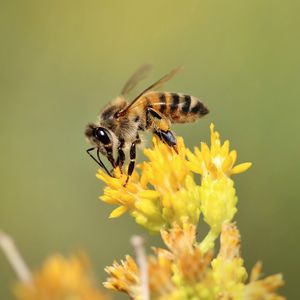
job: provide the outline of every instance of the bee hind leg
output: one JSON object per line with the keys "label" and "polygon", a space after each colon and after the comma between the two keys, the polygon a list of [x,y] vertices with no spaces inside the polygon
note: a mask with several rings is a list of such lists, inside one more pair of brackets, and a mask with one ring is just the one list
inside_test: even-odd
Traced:
{"label": "bee hind leg", "polygon": [[169,146],[174,149],[174,150],[178,155],[177,141],[176,136],[173,131],[170,130],[170,121],[160,112],[150,107],[147,110],[147,116],[149,120],[149,127],[151,123],[151,125],[154,129],[154,134],[155,134],[159,137],[161,141],[165,143]]}
{"label": "bee hind leg", "polygon": [[155,131],[154,129],[154,134],[155,134],[159,137],[161,141],[165,143],[169,146],[174,149],[174,150],[178,155],[177,140],[175,134],[170,130],[165,131],[157,129]]}

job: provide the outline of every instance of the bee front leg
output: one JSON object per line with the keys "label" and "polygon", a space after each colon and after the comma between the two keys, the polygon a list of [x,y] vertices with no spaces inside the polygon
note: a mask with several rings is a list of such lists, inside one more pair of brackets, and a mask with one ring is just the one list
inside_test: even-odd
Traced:
{"label": "bee front leg", "polygon": [[116,163],[114,158],[113,155],[112,145],[111,144],[106,146],[105,145],[106,155],[108,160],[111,164],[114,170],[116,167]]}
{"label": "bee front leg", "polygon": [[125,143],[124,139],[120,139],[120,142],[118,148],[118,156],[116,164],[119,166],[121,172],[122,174],[122,168],[125,161],[125,155],[123,150]]}
{"label": "bee front leg", "polygon": [[126,186],[128,182],[130,177],[132,174],[134,170],[136,158],[136,145],[140,143],[141,141],[138,135],[137,134],[137,139],[131,144],[130,151],[130,161],[129,163],[127,176],[126,181],[124,185],[124,187]]}

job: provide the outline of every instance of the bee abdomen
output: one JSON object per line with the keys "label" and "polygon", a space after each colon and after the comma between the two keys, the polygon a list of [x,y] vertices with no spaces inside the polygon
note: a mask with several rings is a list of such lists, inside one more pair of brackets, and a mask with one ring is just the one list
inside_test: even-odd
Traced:
{"label": "bee abdomen", "polygon": [[209,112],[208,110],[200,100],[192,96],[179,93],[157,92],[151,92],[145,96],[144,101],[144,107],[150,107],[166,116],[172,123],[184,123],[193,122],[205,115]]}
{"label": "bee abdomen", "polygon": [[166,98],[169,100],[169,117],[172,122],[177,123],[181,123],[192,122],[205,115],[209,112],[208,110],[200,100],[195,97],[188,95],[181,94],[175,93],[169,93]]}

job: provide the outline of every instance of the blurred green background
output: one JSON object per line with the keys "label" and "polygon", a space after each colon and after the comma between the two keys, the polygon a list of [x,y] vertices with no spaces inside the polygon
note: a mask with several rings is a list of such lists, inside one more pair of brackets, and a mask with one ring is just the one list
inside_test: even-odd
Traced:
{"label": "blurred green background", "polygon": [[[212,113],[197,124],[173,126],[178,135],[184,135],[187,144],[191,147],[208,138],[209,124],[213,120],[223,139],[229,138],[233,147],[238,150],[239,162],[252,161],[254,166],[246,173],[235,178],[239,199],[237,220],[242,236],[242,253],[248,269],[258,260],[264,261],[264,274],[283,273],[287,284],[281,292],[291,299],[297,299],[299,262],[299,170],[300,166],[299,111],[300,86],[299,81],[299,27],[299,1],[256,0],[248,1],[233,0],[143,1],[2,1],[0,3],[1,44],[0,51],[1,142],[0,195],[0,228],[12,235],[29,265],[33,268],[38,267],[46,257],[55,252],[67,254],[78,248],[85,249],[91,258],[99,283],[105,279],[104,266],[132,251],[129,240],[133,233],[147,234],[127,216],[109,221],[107,217],[112,208],[97,200],[104,186],[95,178],[97,167],[84,152],[88,146],[83,135],[85,124],[94,119],[101,108],[118,94],[123,84],[137,67],[144,63],[150,63],[155,67],[141,89],[176,66],[183,65],[185,69],[164,88],[169,91],[186,92],[202,98]],[[10,288],[15,281],[15,277],[2,253],[0,253],[0,299],[13,299]],[[160,240],[156,237],[149,237],[148,246],[157,245]]]}

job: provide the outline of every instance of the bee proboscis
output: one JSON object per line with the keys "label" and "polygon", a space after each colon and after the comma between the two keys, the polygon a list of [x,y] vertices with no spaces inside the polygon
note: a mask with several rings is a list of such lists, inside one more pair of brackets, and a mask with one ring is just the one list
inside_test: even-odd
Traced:
{"label": "bee proboscis", "polygon": [[[193,122],[205,115],[209,112],[202,102],[196,97],[181,93],[161,92],[155,90],[160,87],[177,73],[178,68],[173,70],[169,73],[144,90],[130,103],[126,100],[129,93],[144,76],[149,69],[147,64],[136,71],[127,82],[122,90],[120,95],[103,109],[100,114],[97,122],[88,124],[85,133],[93,147],[88,149],[87,152],[97,164],[101,167],[111,176],[113,176],[101,160],[100,155],[105,155],[114,169],[118,167],[122,170],[125,160],[125,152],[129,150],[129,162],[125,186],[133,172],[135,166],[136,154],[136,146],[141,143],[140,133],[144,131],[151,131],[176,152],[177,152],[177,142],[175,133],[170,128],[171,123],[186,123]],[[91,154],[92,150],[96,150],[96,157]]]}

